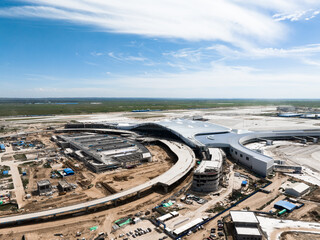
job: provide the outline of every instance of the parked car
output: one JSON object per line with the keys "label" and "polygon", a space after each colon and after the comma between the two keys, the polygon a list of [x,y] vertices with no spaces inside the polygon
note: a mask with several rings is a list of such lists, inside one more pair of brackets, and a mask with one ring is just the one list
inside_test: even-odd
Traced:
{"label": "parked car", "polygon": [[220,237],[224,236],[224,233],[222,232],[218,232],[218,234]]}

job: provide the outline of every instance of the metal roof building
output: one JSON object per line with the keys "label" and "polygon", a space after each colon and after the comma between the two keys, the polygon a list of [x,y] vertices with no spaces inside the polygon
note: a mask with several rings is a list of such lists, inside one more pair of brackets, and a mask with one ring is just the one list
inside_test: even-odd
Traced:
{"label": "metal roof building", "polygon": [[310,187],[307,184],[303,183],[291,183],[293,184],[289,184],[285,189],[285,193],[292,196],[297,197],[299,197],[305,194],[309,191]]}
{"label": "metal roof building", "polygon": [[281,209],[286,209],[290,212],[294,210],[297,206],[294,204],[287,201],[281,200],[277,202],[274,205],[275,208],[279,209],[283,210]]}
{"label": "metal roof building", "polygon": [[67,176],[70,175],[74,175],[74,171],[70,168],[66,168],[63,170],[64,172]]}
{"label": "metal roof building", "polygon": [[177,236],[189,230],[202,222],[203,222],[203,219],[202,218],[198,218],[174,230],[173,233]]}
{"label": "metal roof building", "polygon": [[251,225],[255,225],[259,224],[259,222],[257,218],[254,213],[255,212],[243,211],[230,211],[230,215],[233,222],[234,223],[237,225],[238,224]]}
{"label": "metal roof building", "polygon": [[278,117],[298,117],[302,116],[302,114],[296,113],[278,113]]}
{"label": "metal roof building", "polygon": [[151,128],[160,130],[166,130],[172,133],[177,136],[191,147],[197,147],[205,145],[194,137],[197,135],[202,135],[219,134],[228,133],[232,130],[229,128],[208,122],[196,121],[188,119],[166,119],[168,120],[144,123],[140,124],[124,125],[117,126],[121,129],[132,130],[137,129],[135,130],[142,129]]}
{"label": "metal roof building", "polygon": [[235,227],[236,233],[236,239],[239,240],[258,240],[262,239],[262,235],[259,230],[258,228],[242,227]]}
{"label": "metal roof building", "polygon": [[166,131],[171,133],[183,141],[191,147],[203,150],[207,148],[223,148],[227,149],[234,160],[261,176],[265,177],[273,172],[274,165],[274,159],[270,157],[258,152],[245,147],[246,144],[254,142],[280,140],[293,140],[298,138],[305,139],[316,139],[320,138],[320,131],[313,129],[302,130],[268,131],[255,132],[235,130],[208,122],[196,121],[188,119],[170,119],[170,120],[150,122],[135,124],[120,124],[113,126],[118,129],[127,130],[158,132],[164,132]]}
{"label": "metal roof building", "polygon": [[259,222],[254,212],[244,211],[230,211],[230,215],[235,227],[236,239],[239,240],[258,240],[262,239],[262,235],[259,229]]}

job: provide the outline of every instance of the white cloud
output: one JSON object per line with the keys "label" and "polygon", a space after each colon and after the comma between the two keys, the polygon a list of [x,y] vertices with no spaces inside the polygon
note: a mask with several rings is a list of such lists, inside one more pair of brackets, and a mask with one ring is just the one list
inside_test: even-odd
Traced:
{"label": "white cloud", "polygon": [[[320,83],[316,74],[315,75],[297,71],[293,71],[289,73],[274,72],[270,72],[243,66],[235,66],[215,65],[214,67],[199,71],[175,74],[151,74],[146,76],[136,77],[124,77],[116,80],[122,84],[120,85],[132,89],[136,89],[137,95],[150,96],[181,97],[198,97],[213,98],[217,97],[224,98],[261,98],[268,97],[285,98],[318,97],[317,89],[320,87]],[[158,95],[154,95],[156,90]],[[313,86],[312,90],[309,86]]]}
{"label": "white cloud", "polygon": [[[161,63],[155,63],[135,51],[129,53],[101,52],[92,52],[91,55],[97,57],[108,57],[125,63],[145,65],[161,65],[165,64],[178,69],[181,73],[163,73],[155,69],[156,73],[149,73],[139,76],[117,76],[117,73],[107,74],[106,79],[100,80],[79,80],[79,88],[66,87],[62,85],[73,80],[65,79],[62,84],[58,82],[53,91],[49,88],[41,87],[37,91],[47,95],[54,94],[61,96],[92,96],[145,97],[306,97],[318,97],[316,90],[320,88],[320,83],[318,79],[320,62],[315,60],[320,51],[320,44],[307,45],[288,48],[272,47],[268,48],[264,46],[279,46],[278,40],[285,39],[289,25],[285,21],[309,20],[319,14],[320,0],[193,0],[122,0],[118,1],[106,0],[30,0],[26,1],[20,0],[25,3],[17,7],[0,8],[0,15],[5,17],[40,18],[59,20],[70,23],[92,26],[96,30],[109,32],[134,34],[156,38],[175,38],[191,41],[208,40],[207,45],[199,48],[184,48],[177,51],[164,51]],[[277,72],[252,68],[245,66],[226,66],[216,62],[227,60],[252,60],[265,58],[280,58],[295,59],[306,64],[315,66],[313,73],[283,69]],[[138,48],[144,45],[133,42],[129,45]],[[34,90],[29,89],[30,95]]]}
{"label": "white cloud", "polygon": [[109,52],[108,55],[110,57],[119,61],[134,61],[143,62],[148,60],[148,59],[141,56],[136,56],[126,55],[122,53],[117,53],[117,54],[113,52]]}
{"label": "white cloud", "polygon": [[294,21],[305,20],[307,21],[311,19],[317,17],[315,16],[319,14],[319,11],[317,10],[306,10],[302,11],[296,11],[292,13],[284,13],[276,14],[272,17],[277,21],[282,21],[287,20]]}
{"label": "white cloud", "polygon": [[181,49],[177,51],[172,51],[163,53],[164,56],[170,56],[177,59],[186,59],[190,61],[191,62],[198,62],[201,58],[205,57],[203,56],[204,52],[200,47],[200,49],[196,49],[184,48],[186,49]]}
{"label": "white cloud", "polygon": [[307,64],[311,64],[312,60],[307,61],[307,59],[319,56],[320,50],[320,44],[311,44],[289,48],[251,48],[241,49],[219,44],[215,44],[215,45],[193,49],[181,49],[177,51],[173,51],[164,53],[163,55],[172,57],[179,60],[184,59],[190,62],[200,62],[203,60],[219,61],[237,59],[253,59],[276,58],[294,58],[302,61]]}
{"label": "white cloud", "polygon": [[139,34],[137,35],[167,38],[177,38],[189,40],[218,40],[231,43],[238,46],[247,45],[257,41],[268,43],[279,39],[285,35],[285,28],[281,23],[275,22],[263,6],[253,5],[256,7],[249,7],[253,4],[249,1],[221,0],[178,0],[174,1],[168,0],[138,0],[134,1],[130,0],[112,1],[114,0],[58,0],[52,1],[42,0],[29,0],[22,6],[4,8],[0,9],[0,15],[8,17],[32,17],[62,20],[79,24],[85,24],[94,26],[100,30],[120,33]]}
{"label": "white cloud", "polygon": [[181,73],[146,74],[139,76],[121,76],[98,80],[76,79],[79,87],[75,88],[73,87],[65,88],[62,80],[60,85],[52,87],[22,88],[20,94],[19,89],[15,89],[16,95],[18,92],[20,96],[73,97],[81,96],[86,97],[183,97],[206,98],[318,98],[318,90],[320,87],[320,83],[318,79],[318,74],[311,74],[294,70],[290,73],[272,72],[267,71],[244,66],[236,66],[214,65],[213,67],[200,71]]}
{"label": "white cloud", "polygon": [[250,6],[263,8],[269,10],[271,10],[277,12],[294,12],[300,10],[306,10],[320,7],[320,2],[317,0],[267,0],[269,1],[263,0],[234,0],[234,2],[245,3]]}
{"label": "white cloud", "polygon": [[286,49],[280,48],[272,48],[256,49],[252,49],[251,55],[255,56],[260,57],[303,57],[312,56],[316,54],[320,53],[320,44],[310,44],[308,45],[295,47]]}
{"label": "white cloud", "polygon": [[94,52],[96,51],[90,53],[92,54],[90,55],[98,57],[101,56],[105,55],[105,53],[99,52]]}

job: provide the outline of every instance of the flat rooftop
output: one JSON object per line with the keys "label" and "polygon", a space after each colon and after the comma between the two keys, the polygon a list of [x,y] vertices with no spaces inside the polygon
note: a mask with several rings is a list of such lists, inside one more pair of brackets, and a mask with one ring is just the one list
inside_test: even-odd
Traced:
{"label": "flat rooftop", "polygon": [[49,180],[41,180],[37,182],[38,187],[39,186],[43,186],[50,185],[51,184]]}
{"label": "flat rooftop", "polygon": [[203,160],[200,164],[195,171],[195,173],[199,174],[203,174],[210,173],[210,172],[214,173],[220,170],[221,165],[222,164],[217,161]]}
{"label": "flat rooftop", "polygon": [[65,135],[58,137],[66,142],[71,143],[72,147],[82,151],[82,155],[90,156],[95,162],[97,164],[113,165],[120,164],[121,161],[125,161],[125,158],[135,157],[138,160],[143,153],[150,153],[144,146],[139,143],[125,138],[120,136],[115,136],[106,134],[86,133],[81,134]]}
{"label": "flat rooftop", "polygon": [[209,152],[211,156],[211,161],[221,161],[222,159],[222,153],[220,149],[218,148],[208,148]]}
{"label": "flat rooftop", "polygon": [[237,235],[241,235],[256,236],[261,236],[261,234],[258,228],[254,227],[235,227],[237,234]]}
{"label": "flat rooftop", "polygon": [[203,219],[202,218],[198,218],[194,220],[190,222],[189,222],[186,224],[174,230],[174,234],[178,235],[186,231],[195,226],[203,221]]}
{"label": "flat rooftop", "polygon": [[286,186],[285,189],[292,189],[300,193],[302,193],[310,188],[307,184],[300,182],[300,183],[298,182],[296,183],[291,183]]}
{"label": "flat rooftop", "polygon": [[67,181],[63,180],[61,181],[58,182],[58,183],[62,188],[66,188],[70,187],[69,183]]}
{"label": "flat rooftop", "polygon": [[253,212],[245,211],[230,211],[230,214],[233,222],[236,223],[254,223],[258,224],[259,222],[257,218]]}

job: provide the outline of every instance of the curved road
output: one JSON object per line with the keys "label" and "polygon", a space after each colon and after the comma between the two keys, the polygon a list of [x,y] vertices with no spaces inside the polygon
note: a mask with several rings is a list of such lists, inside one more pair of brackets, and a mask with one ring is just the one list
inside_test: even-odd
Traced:
{"label": "curved road", "polygon": [[117,199],[141,192],[153,186],[159,185],[165,186],[169,186],[185,176],[195,165],[195,157],[193,151],[188,147],[186,145],[170,141],[162,140],[162,142],[168,146],[177,156],[178,160],[175,165],[166,172],[159,176],[145,183],[127,190],[102,198],[70,206],[52,209],[38,212],[5,217],[0,217],[0,224],[7,224],[30,220],[38,218],[47,217],[83,210],[96,206],[100,206],[106,203],[117,200]]}

